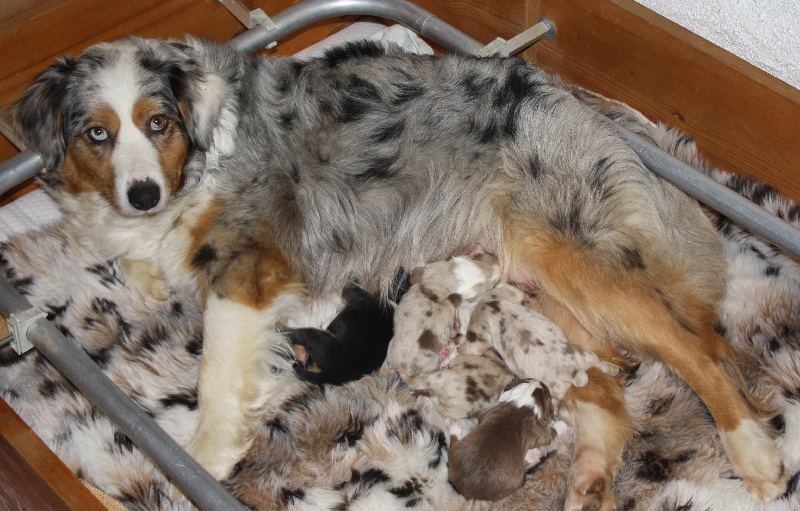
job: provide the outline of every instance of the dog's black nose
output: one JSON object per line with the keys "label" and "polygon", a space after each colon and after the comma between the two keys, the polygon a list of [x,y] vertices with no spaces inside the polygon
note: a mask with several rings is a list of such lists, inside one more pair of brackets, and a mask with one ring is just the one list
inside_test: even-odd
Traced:
{"label": "dog's black nose", "polygon": [[142,211],[146,211],[151,209],[157,205],[160,199],[160,189],[157,183],[148,177],[145,181],[135,181],[130,187],[127,194],[129,202],[135,209]]}

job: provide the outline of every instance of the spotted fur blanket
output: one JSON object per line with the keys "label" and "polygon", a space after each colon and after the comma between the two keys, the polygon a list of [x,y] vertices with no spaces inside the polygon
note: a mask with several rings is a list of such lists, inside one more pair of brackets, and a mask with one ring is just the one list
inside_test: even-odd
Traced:
{"label": "spotted fur blanket", "polygon": [[[447,439],[440,420],[423,396],[418,400],[393,376],[370,376],[342,387],[317,387],[299,382],[287,387],[255,420],[253,447],[224,484],[250,508],[268,510],[385,510],[406,508],[440,510],[556,510],[562,508],[571,451],[570,440],[562,438],[557,450],[527,474],[525,487],[499,503],[465,502],[447,482]],[[726,461],[712,418],[695,394],[660,364],[646,359],[624,385],[636,432],[613,491],[621,510],[800,510],[800,492],[796,492],[800,460],[800,265],[789,257],[717,215],[714,220],[727,252],[729,283],[719,330],[738,352],[741,365],[755,393],[767,399],[780,412],[773,420],[791,477],[786,496],[767,505],[752,501]],[[107,374],[181,444],[186,445],[197,422],[196,376],[202,347],[200,309],[196,297],[173,294],[166,302],[148,302],[125,286],[115,262],[101,260],[86,250],[65,226],[57,225],[0,245],[0,267],[29,301],[46,310],[67,339],[81,346]],[[164,510],[192,509],[190,503],[170,501],[166,480],[138,448],[34,351],[20,358],[8,349],[0,350],[0,389],[2,396],[77,475],[115,497],[131,509]],[[799,226],[800,209],[758,183],[714,171],[714,177]],[[659,143],[703,170],[690,139],[667,132]]]}

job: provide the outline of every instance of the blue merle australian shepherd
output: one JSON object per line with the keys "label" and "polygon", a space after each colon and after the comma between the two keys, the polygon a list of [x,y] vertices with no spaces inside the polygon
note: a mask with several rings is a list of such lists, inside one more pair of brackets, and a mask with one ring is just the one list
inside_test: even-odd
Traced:
{"label": "blue merle australian shepherd", "polygon": [[[505,280],[540,290],[549,316],[574,344],[587,347],[611,361],[620,349],[658,358],[689,383],[713,415],[730,461],[755,500],[772,500],[783,493],[787,482],[780,455],[736,368],[730,348],[715,331],[718,305],[726,286],[721,244],[698,203],[649,173],[625,142],[570,93],[540,70],[518,59],[414,56],[368,42],[345,45],[311,61],[247,56],[223,45],[193,39],[180,43],[133,38],[95,45],[76,58],[64,58],[41,73],[14,108],[19,131],[47,162],[44,182],[88,244],[107,258],[118,258],[126,280],[155,299],[174,288],[190,288],[202,298],[204,312],[204,342],[199,384],[200,424],[188,450],[216,478],[224,478],[250,446],[248,417],[293,375],[280,325],[303,324],[315,307],[355,279],[369,289],[387,292],[399,268],[412,268],[468,251],[478,243],[499,257]],[[577,438],[565,508],[612,509],[611,487],[632,429],[618,379],[594,370],[586,387],[570,389],[565,400]]]}

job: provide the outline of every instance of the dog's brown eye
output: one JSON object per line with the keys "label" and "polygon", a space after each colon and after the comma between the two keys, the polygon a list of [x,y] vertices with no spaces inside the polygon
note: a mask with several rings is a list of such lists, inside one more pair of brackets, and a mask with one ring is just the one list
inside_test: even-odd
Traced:
{"label": "dog's brown eye", "polygon": [[168,121],[166,117],[162,115],[155,115],[150,120],[150,131],[162,131],[166,126]]}
{"label": "dog's brown eye", "polygon": [[108,134],[107,130],[99,126],[95,126],[88,129],[86,133],[91,140],[95,142],[102,142],[108,139]]}

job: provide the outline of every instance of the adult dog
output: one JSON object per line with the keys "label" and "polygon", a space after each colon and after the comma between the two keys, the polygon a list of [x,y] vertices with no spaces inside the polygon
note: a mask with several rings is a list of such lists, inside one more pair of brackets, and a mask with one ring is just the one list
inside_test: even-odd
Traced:
{"label": "adult dog", "polygon": [[[162,278],[169,287],[188,286],[201,294],[204,310],[204,343],[199,385],[200,422],[189,452],[218,479],[226,476],[248,447],[248,418],[292,373],[276,323],[303,323],[307,304],[339,292],[350,279],[385,292],[400,267],[412,268],[465,251],[479,243],[498,256],[505,279],[542,289],[546,314],[563,328],[570,341],[612,358],[620,347],[659,358],[692,385],[712,413],[733,466],[755,499],[769,500],[783,493],[786,483],[781,457],[740,380],[729,348],[714,330],[717,303],[725,289],[721,245],[698,204],[650,174],[619,136],[540,70],[516,59],[411,56],[370,43],[349,44],[308,63],[288,58],[257,59],[213,43],[191,39],[184,43],[129,39],[93,46],[77,59],[65,58],[43,72],[14,108],[19,130],[50,168],[43,179],[88,244],[109,258],[119,258],[126,280],[151,295],[162,295]],[[632,428],[617,380],[591,369],[589,384],[566,395],[577,439],[566,504],[567,509],[614,507],[611,485]]]}

